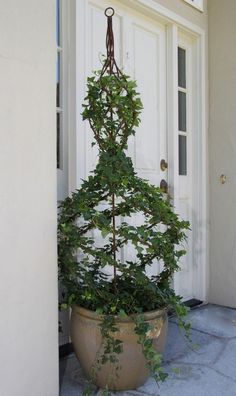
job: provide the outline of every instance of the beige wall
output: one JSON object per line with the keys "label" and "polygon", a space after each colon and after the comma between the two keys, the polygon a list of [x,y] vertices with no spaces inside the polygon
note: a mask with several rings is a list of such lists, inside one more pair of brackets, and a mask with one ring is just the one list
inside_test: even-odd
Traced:
{"label": "beige wall", "polygon": [[[236,40],[236,0],[208,0],[209,16],[209,62],[210,70],[209,74],[210,90],[210,132],[209,139],[210,161],[210,301],[232,307],[236,307],[236,191]],[[220,174],[225,174],[227,178],[226,183],[222,185],[219,181]]]}
{"label": "beige wall", "polygon": [[0,134],[1,138],[0,149],[0,308],[0,396],[58,396],[57,335],[58,324],[57,319],[57,276],[56,253],[56,177],[55,138],[56,134],[55,119],[55,62],[56,58],[55,37],[55,0],[9,0],[0,2],[0,117],[1,123]]}

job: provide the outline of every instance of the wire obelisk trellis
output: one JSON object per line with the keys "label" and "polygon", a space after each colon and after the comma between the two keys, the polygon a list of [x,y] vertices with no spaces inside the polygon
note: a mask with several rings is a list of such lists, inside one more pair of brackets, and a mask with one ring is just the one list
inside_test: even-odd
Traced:
{"label": "wire obelisk trellis", "polygon": [[[114,75],[119,78],[122,74],[116,62],[115,58],[114,41],[113,26],[112,19],[114,14],[114,10],[111,6],[105,9],[105,14],[107,18],[107,24],[106,43],[107,57],[105,61],[101,72],[101,76],[105,75],[106,73],[110,75]],[[116,227],[115,204],[115,195],[116,194],[112,193],[112,238],[113,239],[112,244],[112,249],[113,253],[114,263],[116,262],[116,253],[117,249],[116,240]],[[116,265],[113,266],[114,276],[114,288],[117,293],[117,287],[116,283],[117,271]],[[113,111],[111,108],[110,114],[111,122],[113,119]]]}

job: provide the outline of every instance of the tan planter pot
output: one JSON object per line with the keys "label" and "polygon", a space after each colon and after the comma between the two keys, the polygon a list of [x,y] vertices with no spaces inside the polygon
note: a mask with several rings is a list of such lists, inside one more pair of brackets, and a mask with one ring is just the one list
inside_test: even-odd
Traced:
{"label": "tan planter pot", "polygon": [[[121,368],[119,371],[119,377],[118,379],[111,375],[112,369],[110,364],[103,365],[97,376],[95,383],[98,387],[103,388],[108,384],[110,390],[123,390],[134,389],[144,384],[149,375],[149,371],[146,367],[146,362],[142,352],[142,348],[137,342],[138,338],[134,331],[134,323],[131,318],[123,319],[117,318],[117,326],[120,331],[115,334],[115,338],[119,339],[123,341],[123,350],[122,354],[118,355]],[[102,316],[81,307],[74,306],[72,310],[71,323],[71,337],[76,355],[87,377],[90,378],[90,370],[95,360],[98,351],[101,345],[100,324],[102,320]],[[168,325],[167,310],[158,310],[156,311],[148,312],[144,314],[146,320],[152,325],[154,330],[149,335],[153,340],[155,347],[158,352],[163,353],[165,345]]]}

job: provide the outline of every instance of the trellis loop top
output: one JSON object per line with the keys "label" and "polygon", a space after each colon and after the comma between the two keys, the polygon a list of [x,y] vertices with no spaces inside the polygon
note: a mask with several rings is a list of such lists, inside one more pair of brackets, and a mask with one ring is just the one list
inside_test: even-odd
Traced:
{"label": "trellis loop top", "polygon": [[112,17],[113,16],[115,12],[113,8],[112,7],[108,7],[107,9],[106,7],[104,14],[105,12],[105,16],[110,17]]}

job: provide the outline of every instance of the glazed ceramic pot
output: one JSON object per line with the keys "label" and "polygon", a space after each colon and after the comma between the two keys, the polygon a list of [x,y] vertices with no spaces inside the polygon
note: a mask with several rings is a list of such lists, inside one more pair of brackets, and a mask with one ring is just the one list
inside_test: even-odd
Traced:
{"label": "glazed ceramic pot", "polygon": [[[101,388],[108,386],[110,390],[125,390],[134,389],[144,384],[149,375],[149,372],[146,366],[146,361],[143,355],[141,345],[137,344],[138,337],[134,331],[135,326],[134,321],[128,317],[124,319],[116,318],[116,325],[119,330],[114,335],[115,338],[123,341],[123,352],[117,356],[119,360],[119,366],[118,377],[113,375],[114,367],[109,363],[104,364],[98,372],[94,384]],[[95,312],[73,305],[71,319],[71,337],[75,353],[87,377],[91,378],[91,368],[95,361],[97,355],[101,348],[102,340],[100,332],[100,327],[103,317]],[[151,324],[153,330],[149,332],[148,337],[152,339],[157,352],[163,353],[165,346],[168,324],[167,309],[148,312],[144,314],[145,321]]]}

